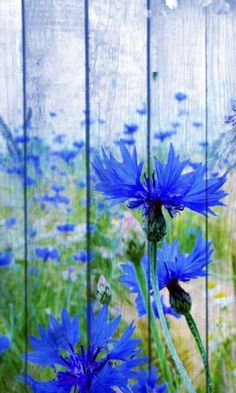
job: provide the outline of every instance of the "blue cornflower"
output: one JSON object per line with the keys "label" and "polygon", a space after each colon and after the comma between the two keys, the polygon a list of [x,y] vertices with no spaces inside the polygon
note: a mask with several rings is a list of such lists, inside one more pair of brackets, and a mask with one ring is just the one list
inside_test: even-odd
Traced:
{"label": "blue cornflower", "polygon": [[157,279],[160,289],[167,287],[169,291],[170,299],[170,303],[173,310],[181,314],[185,315],[190,312],[192,301],[190,295],[182,289],[178,281],[186,282],[199,277],[205,277],[208,273],[206,267],[211,261],[211,257],[213,250],[211,247],[212,242],[208,242],[203,239],[201,232],[200,232],[191,253],[187,255],[181,254],[179,251],[179,245],[177,240],[171,245],[164,241],[162,248],[158,249],[157,256],[158,264]]}
{"label": "blue cornflower", "polygon": [[[201,231],[200,232],[191,253],[186,255],[180,253],[178,240],[169,245],[165,240],[162,247],[157,250],[158,269],[157,272],[157,280],[160,290],[167,286],[170,293],[170,303],[173,310],[182,314],[181,309],[177,309],[177,307],[173,305],[173,301],[176,296],[176,293],[181,295],[183,291],[179,284],[179,281],[186,282],[196,278],[206,276],[207,274],[206,266],[211,262],[211,257],[213,250],[211,247],[212,242],[207,242],[203,239]],[[125,274],[119,278],[121,282],[130,289],[130,293],[138,294],[135,301],[137,309],[140,316],[145,314],[146,310],[139,287],[135,271],[133,264],[123,264],[122,268]],[[149,289],[151,295],[153,293],[153,289],[149,279],[148,281],[148,260],[147,256],[144,256],[141,262],[143,266],[147,284],[149,281]],[[155,315],[158,316],[154,301],[152,304]],[[165,305],[163,309],[165,312]],[[170,313],[173,314],[169,308]],[[179,315],[173,315],[177,317]]]}
{"label": "blue cornflower", "polygon": [[159,377],[157,370],[153,365],[150,370],[151,371],[140,371],[137,379],[137,383],[132,386],[131,385],[132,391],[134,393],[165,393],[167,390],[167,383],[165,382],[161,384],[157,384]]}
{"label": "blue cornflower", "polygon": [[27,143],[30,141],[30,137],[28,136],[21,135],[23,136],[18,136],[14,138],[14,142],[17,143],[24,143],[22,144]]}
{"label": "blue cornflower", "polygon": [[16,221],[16,217],[15,217],[11,216],[13,217],[8,217],[5,221],[5,227],[8,229],[15,225],[17,220]]}
{"label": "blue cornflower", "polygon": [[93,253],[90,254],[89,259],[88,256],[87,251],[83,249],[82,248],[79,252],[79,253],[73,255],[73,260],[76,262],[80,262],[85,263],[89,261],[87,260],[91,261],[93,258]]}
{"label": "blue cornflower", "polygon": [[75,141],[73,144],[73,145],[76,149],[80,149],[85,145],[84,141],[80,140],[79,141]]}
{"label": "blue cornflower", "polygon": [[59,260],[60,256],[59,250],[55,248],[51,249],[47,248],[49,247],[36,247],[35,252],[36,256],[44,261],[46,261],[50,259],[53,260]]}
{"label": "blue cornflower", "polygon": [[144,216],[146,220],[144,228],[150,241],[158,241],[162,239],[166,231],[165,221],[162,212],[162,207],[166,208],[172,217],[185,208],[188,208],[204,215],[210,214],[215,214],[211,207],[224,204],[220,200],[227,195],[221,188],[226,180],[226,173],[221,177],[208,178],[207,184],[205,178],[205,168],[202,164],[198,164],[195,170],[182,174],[190,161],[186,160],[181,162],[178,155],[176,155],[172,143],[170,146],[167,163],[163,164],[154,156],[155,171],[149,179],[144,173],[144,181],[141,180],[143,166],[143,162],[138,163],[136,149],[134,148],[131,155],[123,143],[119,143],[122,157],[122,162],[117,161],[113,155],[102,150],[102,157],[96,154],[93,162],[93,166],[97,175],[98,179],[95,189],[103,193],[107,199],[113,200],[113,204],[129,201],[128,207],[132,209],[139,207],[143,208]]}
{"label": "blue cornflower", "polygon": [[201,128],[203,125],[203,123],[199,121],[196,121],[192,122],[192,125],[196,128]]}
{"label": "blue cornflower", "polygon": [[31,186],[35,184],[36,184],[36,180],[29,176],[25,179],[25,183],[27,186]]}
{"label": "blue cornflower", "polygon": [[171,124],[174,129],[180,128],[178,127],[181,127],[181,123],[179,122],[174,122],[172,123]]}
{"label": "blue cornflower", "polygon": [[135,139],[132,138],[128,139],[120,138],[122,139],[120,139],[114,142],[119,145],[122,143],[122,144],[132,146],[130,145],[135,145],[136,142]]}
{"label": "blue cornflower", "polygon": [[0,356],[6,351],[10,348],[11,344],[11,338],[10,340],[9,336],[3,335],[0,334]]}
{"label": "blue cornflower", "polygon": [[57,225],[57,230],[60,232],[66,233],[73,232],[75,229],[75,225],[70,223],[66,223],[68,224]]}
{"label": "blue cornflower", "polygon": [[65,196],[58,193],[54,194],[56,195],[50,195],[46,194],[41,197],[38,198],[39,201],[42,202],[56,204],[54,205],[60,204],[64,204],[68,205],[70,202],[69,198],[68,198]]}
{"label": "blue cornflower", "polygon": [[158,271],[159,285],[160,289],[167,287],[171,285],[173,281],[178,281],[187,282],[193,279],[207,275],[206,266],[211,262],[211,258],[213,251],[212,247],[211,249],[212,242],[206,242],[202,236],[202,232],[200,232],[196,240],[193,248],[191,252],[187,255],[180,253],[178,240],[174,241],[171,245],[164,241],[161,249],[160,247],[157,252],[158,266]]}
{"label": "blue cornflower", "polygon": [[168,130],[166,131],[160,131],[154,134],[154,138],[157,139],[158,139],[162,142],[166,139],[171,137],[172,136],[176,134],[176,131],[174,130]]}
{"label": "blue cornflower", "polygon": [[13,253],[10,251],[3,251],[5,252],[0,252],[0,267],[3,267],[8,266],[12,263],[14,258],[13,257]]}
{"label": "blue cornflower", "polygon": [[124,134],[132,134],[138,130],[138,125],[136,124],[124,124]]}
{"label": "blue cornflower", "polygon": [[145,116],[147,112],[146,105],[142,105],[144,106],[141,108],[136,109],[136,112],[141,116]]}
{"label": "blue cornflower", "polygon": [[97,119],[98,123],[102,125],[106,123],[106,121],[104,119],[100,118]]}
{"label": "blue cornflower", "polygon": [[56,117],[57,115],[57,113],[52,111],[50,113],[49,111],[49,116],[52,117]]}
{"label": "blue cornflower", "polygon": [[121,317],[108,321],[108,309],[105,305],[96,317],[91,310],[90,318],[91,326],[90,343],[87,349],[82,345],[76,351],[76,345],[80,339],[80,335],[78,323],[78,315],[72,319],[64,308],[61,315],[61,323],[51,316],[49,324],[45,330],[39,325],[40,338],[30,337],[31,345],[34,351],[22,356],[32,363],[46,367],[51,367],[55,372],[56,378],[49,381],[40,381],[36,380],[27,374],[23,374],[21,381],[26,380],[34,393],[70,393],[79,391],[81,393],[93,393],[114,392],[114,388],[119,388],[121,392],[127,392],[129,379],[137,376],[138,372],[133,369],[147,359],[138,357],[140,350],[138,346],[141,340],[132,338],[135,328],[132,322],[119,339],[114,339],[113,337],[120,323]]}
{"label": "blue cornflower", "polygon": [[60,157],[61,159],[67,163],[68,163],[74,159],[78,154],[78,151],[73,150],[69,150],[65,149],[66,150],[57,151],[52,153],[52,155]]}
{"label": "blue cornflower", "polygon": [[85,188],[86,186],[86,182],[84,181],[78,181],[75,183],[77,187],[81,188]]}
{"label": "blue cornflower", "polygon": [[208,141],[200,141],[198,144],[199,146],[204,148],[208,147],[209,144]]}
{"label": "blue cornflower", "polygon": [[54,192],[59,193],[65,190],[65,186],[64,186],[60,184],[53,184],[51,187],[51,188]]}
{"label": "blue cornflower", "polygon": [[66,135],[64,134],[58,134],[58,135],[54,137],[53,142],[55,143],[62,144],[64,142]]}
{"label": "blue cornflower", "polygon": [[32,161],[32,162],[35,166],[36,167],[40,165],[40,156],[36,154],[27,154],[26,160],[29,162]]}
{"label": "blue cornflower", "polygon": [[[124,274],[120,278],[120,282],[124,285],[130,289],[129,293],[137,294],[135,301],[136,307],[139,317],[144,316],[147,312],[145,304],[143,300],[135,270],[133,263],[126,264],[122,264],[121,266],[123,270]],[[153,291],[148,274],[148,260],[147,256],[144,256],[141,262],[143,266],[145,274],[145,279],[148,284],[149,281],[149,291],[151,296],[153,295]],[[179,314],[172,310],[172,308],[167,306],[164,302],[163,296],[161,296],[161,300],[164,313],[172,316],[178,319],[180,316]],[[158,311],[154,300],[152,300],[152,305],[155,317],[159,318]]]}
{"label": "blue cornflower", "polygon": [[180,102],[185,100],[187,99],[187,95],[185,93],[179,92],[175,94],[175,99]]}

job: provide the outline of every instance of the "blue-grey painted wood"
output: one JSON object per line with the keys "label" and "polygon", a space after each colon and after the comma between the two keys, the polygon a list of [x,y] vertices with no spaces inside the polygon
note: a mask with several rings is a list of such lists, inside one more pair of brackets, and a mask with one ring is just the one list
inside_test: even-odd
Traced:
{"label": "blue-grey painted wood", "polygon": [[99,144],[103,141],[111,143],[123,136],[124,123],[137,123],[141,126],[137,134],[137,145],[145,155],[146,133],[145,118],[139,115],[136,110],[144,107],[146,102],[146,62],[145,58],[146,48],[146,13],[145,2],[133,1],[128,4],[124,1],[103,1],[103,2],[92,0],[90,4],[91,55],[91,86],[92,108],[92,116],[104,119],[107,123],[94,126],[92,134],[94,143]]}
{"label": "blue-grey painted wood", "polygon": [[[9,256],[10,265],[0,267],[0,307],[1,311],[0,324],[0,334],[7,335],[14,344],[19,335],[23,339],[14,348],[19,354],[25,351],[24,330],[24,324],[19,316],[24,316],[24,227],[23,219],[24,215],[23,187],[21,178],[14,173],[10,174],[7,170],[16,168],[20,166],[19,157],[22,149],[14,143],[14,138],[22,133],[22,70],[21,39],[21,1],[0,2],[0,164],[1,168],[0,175],[0,243],[1,263],[4,254]],[[8,379],[9,361],[14,371],[18,370],[18,358],[11,355],[8,362],[1,363],[0,379],[4,382],[0,389],[6,385],[6,391],[17,390],[18,381]]]}
{"label": "blue-grey painted wood", "polygon": [[[76,181],[84,181],[83,175],[85,171],[84,151],[79,156],[76,166],[63,159],[58,158],[58,153],[69,150],[75,152],[74,141],[85,141],[84,116],[85,103],[84,38],[84,17],[83,2],[71,1],[27,1],[25,6],[26,34],[26,61],[27,65],[26,82],[27,105],[32,111],[31,127],[29,131],[31,136],[41,138],[44,144],[50,147],[49,157],[45,161],[45,150],[41,157],[41,168],[43,172],[43,179],[32,187],[28,195],[28,215],[29,227],[34,227],[37,233],[34,238],[29,239],[29,254],[30,268],[39,268],[39,275],[30,276],[29,290],[30,320],[29,330],[35,326],[35,322],[40,320],[40,313],[52,313],[59,316],[61,312],[60,303],[57,299],[64,295],[63,303],[69,311],[79,303],[79,292],[73,290],[78,273],[72,255],[80,251],[77,246],[78,242],[84,240],[86,232],[86,217],[81,195],[81,205],[77,205],[77,188]],[[49,272],[48,290],[54,300],[52,304],[45,304],[48,295],[46,294],[37,302],[35,295],[39,289],[39,284],[44,274],[44,261],[36,257],[35,250],[37,246],[59,247],[60,255],[60,267],[57,271],[56,266],[48,264],[47,269],[52,269],[52,280],[58,280],[58,286],[51,280]],[[63,194],[70,202],[56,204],[41,202],[45,196],[53,195],[51,187],[54,183],[65,187]],[[75,229],[68,234],[60,232],[56,227],[67,223],[75,224]],[[79,222],[75,220],[74,213],[75,208],[79,210]],[[86,269],[86,264],[81,266],[81,271]],[[80,294],[83,299],[85,289]],[[67,288],[65,297],[64,292],[63,288]]]}
{"label": "blue-grey painted wood", "polygon": [[[91,145],[97,148],[105,146],[113,151],[117,158],[121,155],[117,143],[121,138],[129,139],[135,138],[140,160],[147,157],[146,149],[147,143],[147,127],[146,104],[147,100],[146,83],[146,65],[147,19],[146,2],[137,0],[131,2],[107,0],[103,1],[91,0],[89,9],[90,21],[90,70],[91,92]],[[104,257],[104,267],[108,257],[113,263],[113,274],[108,274],[109,269],[104,269],[104,274],[114,292],[115,289],[112,278],[117,272],[117,266],[121,261],[120,255],[124,252],[124,245],[128,235],[127,231],[133,229],[145,239],[144,235],[140,226],[132,217],[130,212],[126,212],[124,217],[119,216],[119,206],[110,209],[111,221],[111,238],[115,234],[114,238],[120,242],[110,251],[101,248]],[[114,293],[114,297],[118,302],[122,314],[127,321],[134,319],[138,323],[137,313],[124,303],[125,291],[120,296]],[[132,136],[124,134],[125,125],[136,124],[139,128]],[[145,350],[148,351],[148,329],[145,323],[146,335]],[[99,198],[97,193],[92,192],[92,200]],[[92,242],[92,246],[96,252],[96,247]],[[97,212],[98,221],[101,213]],[[98,120],[104,120],[104,123]],[[140,322],[138,327],[142,326]]]}
{"label": "blue-grey painted wood", "polygon": [[[152,120],[153,152],[166,160],[169,147],[170,139],[167,139],[163,142],[154,138],[156,132],[177,131],[171,139],[176,150],[182,159],[190,157],[192,161],[203,160],[198,142],[205,141],[206,77],[205,56],[206,52],[205,43],[205,19],[204,10],[195,2],[184,1],[179,2],[178,7],[170,11],[164,6],[162,1],[153,2],[153,7],[151,15],[152,20],[152,70],[153,74],[152,87],[152,99],[153,115]],[[184,318],[176,321],[172,317],[170,321],[171,331],[176,341],[178,350],[183,354],[182,359],[191,376],[195,386],[204,385],[204,378],[198,379],[202,369],[200,356],[197,352],[187,328]],[[206,321],[205,280],[197,280],[184,287],[193,297],[192,312],[197,321],[204,342]],[[180,240],[181,236],[175,229],[182,220],[189,220],[189,226],[192,218],[188,218],[188,212],[184,211],[180,216],[173,219],[167,217],[168,231],[175,231],[176,237]],[[175,94],[179,92],[187,94],[187,99],[180,102],[175,99]],[[202,216],[200,227],[204,232],[205,226],[205,220]],[[182,252],[187,252],[188,244],[182,242]],[[201,122],[202,126],[197,128],[192,125],[193,122]],[[168,290],[164,297],[168,302]],[[176,129],[173,123],[181,124]],[[199,302],[202,306],[199,314]],[[187,237],[183,234],[182,239]],[[180,340],[180,331],[182,336]]]}
{"label": "blue-grey painted wood", "polygon": [[[183,0],[179,4],[177,8],[171,11],[165,8],[162,1],[153,2],[152,16],[153,20],[152,26],[153,30],[152,40],[152,71],[157,73],[156,78],[153,82],[153,132],[161,130],[173,130],[172,122],[181,122],[181,131],[177,133],[173,140],[178,149],[182,151],[182,155],[187,155],[195,153],[197,149],[197,142],[204,140],[204,127],[196,129],[191,125],[193,121],[201,121],[203,124],[205,120],[205,26],[204,13],[197,3]],[[182,92],[187,94],[188,98],[180,103],[173,97],[178,92]]]}

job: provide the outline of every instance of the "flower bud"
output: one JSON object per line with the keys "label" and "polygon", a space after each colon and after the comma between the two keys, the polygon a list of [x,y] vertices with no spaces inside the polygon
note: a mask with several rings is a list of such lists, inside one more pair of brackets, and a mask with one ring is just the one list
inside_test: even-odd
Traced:
{"label": "flower bud", "polygon": [[126,254],[130,261],[134,263],[139,263],[143,256],[145,251],[145,244],[144,242],[142,243],[137,240],[135,241],[134,239],[130,239],[127,241],[127,245]]}
{"label": "flower bud", "polygon": [[130,214],[126,213],[124,217],[124,227],[122,232],[124,232],[122,237],[123,249],[125,254],[131,262],[135,263],[139,263],[143,256],[145,252],[145,235],[140,224],[138,220]]}
{"label": "flower bud", "polygon": [[144,224],[143,228],[146,233],[147,237],[147,239],[151,242],[156,243],[162,240],[166,234],[166,222],[160,206],[161,205],[157,204],[152,206],[152,207],[147,210],[149,210],[147,214],[145,214]]}
{"label": "flower bud", "polygon": [[107,304],[107,305],[111,302],[112,298],[112,292],[110,286],[103,275],[101,275],[98,281],[97,286],[96,293],[98,301],[102,304]]}
{"label": "flower bud", "polygon": [[167,286],[169,291],[170,299],[170,304],[173,310],[180,314],[185,315],[189,313],[191,309],[191,307],[192,301],[190,296],[179,284],[177,280],[172,280],[170,284]]}

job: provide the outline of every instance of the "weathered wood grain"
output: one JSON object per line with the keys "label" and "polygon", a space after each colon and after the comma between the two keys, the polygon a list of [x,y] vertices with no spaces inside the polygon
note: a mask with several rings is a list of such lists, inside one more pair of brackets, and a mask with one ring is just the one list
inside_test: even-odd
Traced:
{"label": "weathered wood grain", "polygon": [[[0,124],[0,185],[0,253],[11,252],[13,257],[9,266],[0,266],[0,307],[1,311],[0,324],[0,334],[7,334],[14,344],[20,334],[22,338],[20,343],[14,348],[21,354],[25,349],[24,321],[17,316],[21,315],[24,316],[24,300],[25,296],[24,283],[24,226],[23,221],[24,213],[23,209],[24,205],[23,200],[23,186],[20,178],[13,174],[6,173],[7,166],[4,166],[4,157],[8,156],[9,167],[11,168],[20,164],[17,158],[16,149],[18,153],[21,148],[15,146],[12,141],[19,133],[23,122],[22,109],[22,67],[21,44],[21,12],[20,1],[13,1],[0,2],[0,115],[1,119]],[[15,390],[17,384],[14,380],[8,385],[6,381],[9,369],[9,362],[4,361],[1,365],[0,378],[7,391]],[[11,367],[18,373],[18,358],[13,356],[10,360]],[[13,218],[12,225],[8,226],[6,220]],[[24,391],[19,389],[19,393]]]}
{"label": "weathered wood grain", "polygon": [[91,62],[90,68],[91,74],[91,94],[92,116],[104,119],[106,123],[97,127],[92,134],[94,143],[107,142],[108,137],[110,144],[114,141],[123,136],[124,124],[137,123],[140,127],[136,137],[138,146],[140,146],[142,153],[145,154],[146,136],[146,119],[139,115],[136,110],[143,107],[146,102],[146,15],[145,2],[139,1],[133,1],[128,3],[125,1],[103,1],[103,2],[92,0],[90,4]]}
{"label": "weathered wood grain", "polygon": [[[84,181],[85,164],[83,151],[75,165],[61,161],[57,154],[53,162],[53,154],[69,149],[73,151],[75,147],[71,144],[76,140],[85,141],[85,131],[81,123],[84,119],[85,99],[84,42],[84,10],[82,1],[29,1],[25,3],[26,59],[26,81],[27,107],[32,109],[32,115],[30,135],[42,138],[45,144],[50,146],[49,161],[41,157],[41,167],[44,172],[44,178],[41,183],[37,183],[29,194],[29,203],[28,215],[29,225],[34,225],[38,235],[33,239],[29,239],[29,252],[30,266],[36,266],[39,272],[38,276],[30,277],[29,296],[31,315],[32,327],[40,316],[39,312],[48,307],[50,312],[54,313],[59,317],[61,310],[59,309],[63,288],[67,286],[66,297],[63,301],[69,311],[85,297],[86,287],[77,291],[72,291],[73,283],[73,272],[76,270],[72,255],[80,251],[77,246],[78,242],[84,240],[86,232],[86,211],[84,205],[77,203],[77,192],[76,181]],[[64,276],[60,275],[61,267],[57,273],[56,265],[50,264],[53,271],[53,277],[48,279],[48,289],[54,298],[53,305],[44,303],[47,298],[46,293],[36,305],[34,293],[39,287],[39,281],[43,276],[43,266],[46,262],[35,257],[35,247],[40,245],[52,247],[57,245],[60,252],[60,265],[65,267]],[[65,185],[63,195],[70,199],[70,205],[61,204],[55,205],[39,202],[43,195],[53,195],[51,188],[53,184]],[[74,232],[62,235],[56,227],[67,223],[76,224]],[[58,274],[58,285],[53,287],[52,281]],[[35,211],[42,209],[37,214],[39,218],[35,222]],[[62,142],[56,142],[56,138],[60,138],[63,133]],[[86,270],[86,263],[81,268],[81,272]],[[80,219],[74,219],[77,211]]]}
{"label": "weathered wood grain", "polygon": [[[119,148],[114,142],[119,142],[120,138],[129,139],[135,138],[137,148],[141,157],[146,159],[147,131],[147,117],[137,112],[137,110],[146,108],[147,95],[146,88],[146,21],[147,15],[145,2],[137,0],[129,2],[116,0],[107,0],[103,1],[91,0],[89,9],[90,21],[90,54],[91,102],[91,117],[95,120],[99,118],[105,121],[101,124],[94,123],[91,127],[91,145],[97,147],[103,145],[114,151],[116,158],[120,156]],[[111,222],[110,241],[114,237],[119,244],[114,244],[112,252],[106,256],[106,245],[102,254],[104,258],[104,274],[109,281],[113,291],[119,286],[113,285],[114,280],[118,280],[118,272],[117,265],[121,262],[127,238],[127,232],[136,225],[129,212],[122,219],[120,206],[110,209]],[[129,322],[134,319],[138,322],[137,313],[134,308],[125,306],[124,298],[127,294],[120,285],[119,294],[114,293],[114,298],[118,302],[120,310],[124,318]],[[125,129],[124,124],[137,124],[139,128],[132,136],[122,133]],[[146,340],[143,344],[147,352],[148,348],[148,331],[147,326],[144,322],[142,329],[146,330],[145,336]],[[107,258],[113,263],[113,270],[109,275],[109,270],[106,266]],[[98,195],[92,192],[92,199],[96,200]],[[101,217],[97,211],[97,221]]]}
{"label": "weathered wood grain", "polygon": [[[185,156],[197,152],[197,142],[204,140],[204,127],[197,129],[192,126],[192,122],[196,121],[205,123],[205,26],[204,15],[198,4],[184,0],[180,2],[177,8],[171,11],[164,7],[163,1],[153,2],[153,7],[151,15],[152,21],[152,71],[157,73],[156,78],[153,82],[152,94],[155,98],[153,98],[153,132],[161,130],[173,130],[172,122],[181,122],[181,129],[173,139],[177,149]],[[174,97],[177,92],[182,92],[187,94],[187,100],[180,103],[176,101]],[[177,116],[178,112],[183,110],[188,113]]]}

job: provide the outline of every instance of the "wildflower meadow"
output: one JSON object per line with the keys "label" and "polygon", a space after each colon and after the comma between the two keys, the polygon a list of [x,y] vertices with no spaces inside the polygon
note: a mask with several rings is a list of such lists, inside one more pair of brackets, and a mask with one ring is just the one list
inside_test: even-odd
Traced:
{"label": "wildflower meadow", "polygon": [[[201,2],[197,5],[187,1],[119,2],[104,1],[62,2],[24,2],[20,5],[15,1],[0,7],[3,29],[8,40],[0,48],[8,63],[0,80],[4,87],[6,103],[0,109],[0,393],[186,393],[234,393],[236,384],[235,318],[236,268],[236,202],[235,180],[236,101],[234,79],[215,69],[229,63],[226,74],[235,63],[224,44],[225,56],[217,54],[222,39],[232,41],[235,12],[233,2]],[[17,66],[21,74],[21,82],[15,77]],[[198,49],[204,56],[194,56]],[[216,34],[220,42],[211,39]]]}

